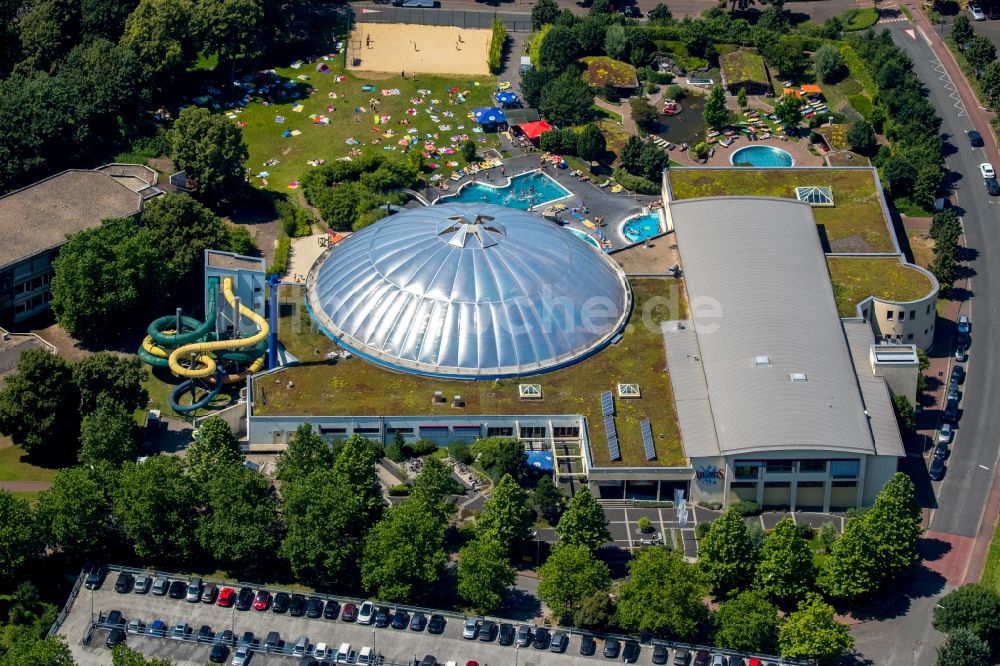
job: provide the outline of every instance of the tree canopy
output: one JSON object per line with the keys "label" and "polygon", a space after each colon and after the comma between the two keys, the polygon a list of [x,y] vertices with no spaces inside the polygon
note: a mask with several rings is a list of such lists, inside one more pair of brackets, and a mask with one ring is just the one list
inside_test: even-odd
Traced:
{"label": "tree canopy", "polygon": [[508,561],[507,551],[500,542],[487,537],[473,540],[459,551],[457,569],[457,586],[459,595],[480,613],[492,613],[499,607],[506,593],[516,580],[516,572]]}
{"label": "tree canopy", "polygon": [[587,546],[571,544],[557,544],[546,561],[539,569],[538,595],[557,616],[572,615],[577,610],[584,599],[600,591],[607,591],[610,587],[610,574],[606,565],[595,557]]}
{"label": "tree canopy", "polygon": [[38,522],[46,534],[48,545],[65,553],[72,561],[81,562],[87,559],[97,559],[110,551],[114,526],[109,517],[112,513],[111,502],[107,490],[96,476],[85,467],[73,467],[58,471],[54,479],[52,487],[40,495],[37,510]]}
{"label": "tree canopy", "polygon": [[294,434],[289,440],[285,450],[278,455],[276,465],[276,478],[285,482],[291,482],[309,475],[314,471],[331,469],[334,462],[334,457],[329,443],[315,431],[310,423],[306,422],[298,426]]}
{"label": "tree canopy", "polygon": [[99,397],[103,395],[117,403],[126,411],[133,412],[146,406],[148,402],[148,393],[142,384],[148,375],[137,358],[106,352],[98,352],[84,358],[73,366],[72,376],[80,394],[80,409],[85,414],[94,410],[97,406]]}
{"label": "tree canopy", "polygon": [[766,594],[760,590],[748,590],[721,604],[713,619],[715,630],[713,635],[714,643],[724,648],[759,653],[773,653],[777,645],[781,620],[778,614],[778,610],[768,599]]}
{"label": "tree canopy", "polygon": [[703,111],[703,117],[706,124],[713,129],[717,130],[723,127],[730,121],[731,115],[730,111],[726,108],[725,91],[721,85],[716,85],[712,89],[705,103]]}
{"label": "tree canopy", "polygon": [[177,457],[166,455],[155,455],[139,463],[128,462],[123,466],[118,485],[113,491],[114,513],[123,532],[132,541],[136,554],[140,557],[162,562],[185,562],[194,553],[197,500],[195,490],[190,478],[185,475],[182,461]]}
{"label": "tree canopy", "polygon": [[207,207],[186,194],[173,192],[146,202],[142,215],[143,226],[151,232],[154,242],[159,249],[170,278],[168,285],[178,283],[175,289],[179,291],[190,289],[196,293],[203,280],[204,254],[205,249],[230,250],[230,241],[227,225]]}
{"label": "tree canopy", "polygon": [[791,516],[781,519],[764,540],[760,561],[756,570],[756,586],[771,598],[787,602],[800,598],[811,589],[816,575],[812,551],[808,543],[799,533]]}
{"label": "tree canopy", "polygon": [[80,420],[79,409],[80,399],[78,390],[72,379],[72,367],[64,359],[43,349],[30,349],[21,354],[16,371],[6,377],[0,392],[0,433],[11,437],[12,441],[30,454],[55,462],[75,459],[77,452]]}
{"label": "tree canopy", "polygon": [[844,654],[853,649],[854,641],[847,626],[838,622],[835,617],[834,609],[817,594],[811,592],[799,605],[799,609],[789,615],[779,632],[779,644],[781,657],[800,659],[815,659],[821,666],[832,666],[839,663]]}
{"label": "tree canopy", "polygon": [[361,501],[363,514],[366,524],[373,525],[382,514],[384,502],[376,468],[376,459],[370,442],[364,438],[357,435],[353,435],[345,441],[333,466],[334,473],[340,477]]}
{"label": "tree canopy", "polygon": [[703,599],[709,588],[708,579],[697,567],[685,562],[681,554],[660,546],[654,546],[641,549],[628,564],[628,578],[619,588],[617,619],[622,627],[631,631],[644,632],[663,632],[682,640],[689,640],[697,634],[699,626],[707,619],[708,615]]}
{"label": "tree canopy", "polygon": [[114,466],[119,466],[128,461],[134,460],[138,452],[137,429],[131,412],[127,410],[119,403],[103,394],[98,397],[96,409],[83,418],[80,434],[81,447],[79,453],[79,462],[89,465],[96,465],[102,462],[107,462]]}
{"label": "tree canopy", "polygon": [[243,466],[245,458],[240,450],[238,441],[227,422],[220,417],[214,416],[205,420],[198,429],[198,435],[186,448],[184,458],[185,466],[188,474],[198,486],[205,486],[215,477],[230,468]]}
{"label": "tree canopy", "polygon": [[600,546],[611,540],[607,518],[601,506],[587,487],[582,487],[569,501],[565,512],[560,519],[555,529],[561,543],[582,545],[595,552]]}
{"label": "tree canopy", "polygon": [[[588,121],[592,115],[591,107],[593,103],[594,95],[592,90],[582,79],[576,71],[571,69],[547,83],[542,90],[539,109],[543,116],[551,123],[562,126],[580,125]],[[555,27],[550,33],[555,31]]]}
{"label": "tree canopy", "polygon": [[213,467],[213,474],[204,481],[204,494],[207,501],[197,526],[196,537],[201,547],[213,556],[222,568],[235,573],[262,573],[268,570],[273,554],[277,552],[280,534],[277,528],[278,505],[276,496],[265,477],[239,464],[228,464],[221,462]]}
{"label": "tree canopy", "polygon": [[742,516],[733,509],[729,509],[711,523],[708,531],[699,544],[699,554],[698,565],[707,576],[716,594],[720,596],[731,596],[751,586],[760,555]]}
{"label": "tree canopy", "polygon": [[949,634],[941,644],[937,646],[937,658],[934,666],[979,666],[990,663],[991,650],[989,645],[970,630],[959,628]]}
{"label": "tree canopy", "polygon": [[26,563],[38,552],[39,542],[34,513],[26,500],[16,497],[8,491],[0,489],[0,582],[9,583],[16,580]]}
{"label": "tree canopy", "polygon": [[495,487],[476,520],[476,532],[479,538],[496,540],[509,552],[528,540],[533,516],[528,504],[528,495],[510,475],[506,473]]}
{"label": "tree canopy", "polygon": [[962,629],[967,630],[990,645],[992,649],[1000,648],[1000,593],[982,584],[970,584],[959,587],[942,598],[933,611],[933,626],[941,632],[952,633]]}
{"label": "tree canopy", "polygon": [[248,157],[248,150],[242,136],[242,130],[225,116],[211,113],[207,108],[187,107],[180,112],[170,132],[171,155],[178,169],[185,169],[189,176],[198,182],[199,190],[209,197],[217,198],[228,192],[234,192],[243,186],[244,163]]}
{"label": "tree canopy", "polygon": [[473,454],[478,456],[480,465],[494,481],[498,481],[505,475],[511,475],[516,481],[522,478],[527,468],[527,455],[523,444],[520,440],[507,438],[483,438],[474,441],[472,447]]}

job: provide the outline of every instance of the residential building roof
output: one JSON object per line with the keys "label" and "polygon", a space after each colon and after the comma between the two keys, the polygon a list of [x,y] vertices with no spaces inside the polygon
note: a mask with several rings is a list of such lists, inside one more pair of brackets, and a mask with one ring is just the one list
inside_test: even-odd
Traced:
{"label": "residential building roof", "polygon": [[143,197],[108,174],[93,170],[68,170],[6,195],[0,198],[0,268],[64,243],[67,235],[98,226],[103,219],[125,217],[140,212]]}
{"label": "residential building roof", "polygon": [[745,81],[751,81],[764,83],[768,81],[764,57],[750,51],[738,50],[726,54],[720,55],[719,60],[720,68],[727,84],[733,84]]}
{"label": "residential building roof", "polygon": [[[809,205],[793,200],[757,197],[717,197],[676,201],[670,204],[697,340],[697,346],[720,452],[726,454],[756,451],[797,451],[805,449],[874,454],[875,450],[855,372],[831,288],[824,256]],[[689,441],[680,416],[685,447],[705,445]],[[673,377],[677,359],[668,351],[668,364]]]}

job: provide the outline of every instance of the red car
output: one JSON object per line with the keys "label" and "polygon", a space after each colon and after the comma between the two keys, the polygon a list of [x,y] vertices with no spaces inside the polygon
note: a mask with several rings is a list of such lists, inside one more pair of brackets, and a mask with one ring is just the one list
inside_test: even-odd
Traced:
{"label": "red car", "polygon": [[358,611],[356,605],[352,603],[348,603],[343,606],[342,618],[341,619],[346,622],[355,622],[357,618]]}
{"label": "red car", "polygon": [[272,599],[271,594],[265,590],[259,590],[257,593],[253,604],[253,608],[258,611],[266,611],[270,607]]}
{"label": "red car", "polygon": [[227,608],[232,606],[234,604],[236,597],[236,593],[233,588],[225,587],[220,590],[218,598],[216,602],[218,606]]}

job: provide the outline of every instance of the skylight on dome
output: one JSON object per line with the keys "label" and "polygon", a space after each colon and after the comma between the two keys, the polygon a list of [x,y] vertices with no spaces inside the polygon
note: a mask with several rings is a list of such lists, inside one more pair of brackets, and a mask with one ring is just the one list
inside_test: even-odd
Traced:
{"label": "skylight on dome", "polygon": [[835,206],[831,187],[811,186],[805,187],[795,187],[796,196],[799,201],[805,202],[812,206]]}

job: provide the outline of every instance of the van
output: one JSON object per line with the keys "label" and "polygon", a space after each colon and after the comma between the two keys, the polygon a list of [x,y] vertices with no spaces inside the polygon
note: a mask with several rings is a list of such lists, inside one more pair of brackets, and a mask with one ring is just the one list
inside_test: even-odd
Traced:
{"label": "van", "polygon": [[293,656],[304,656],[309,645],[309,640],[307,636],[303,635],[298,637],[292,652]]}
{"label": "van", "polygon": [[359,652],[357,656],[357,664],[362,665],[369,665],[374,663],[374,654],[371,647],[365,646]]}
{"label": "van", "polygon": [[279,632],[275,631],[270,631],[267,635],[264,643],[264,647],[266,651],[274,650],[278,648],[280,641],[280,637]]}
{"label": "van", "polygon": [[336,662],[346,662],[351,652],[351,648],[350,644],[345,642],[340,645],[336,653]]}

